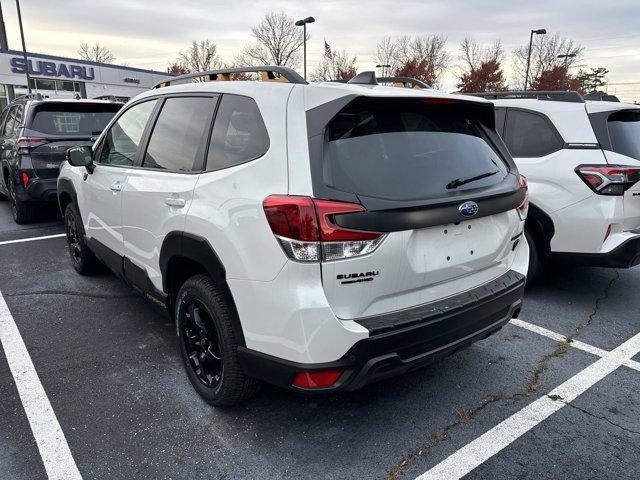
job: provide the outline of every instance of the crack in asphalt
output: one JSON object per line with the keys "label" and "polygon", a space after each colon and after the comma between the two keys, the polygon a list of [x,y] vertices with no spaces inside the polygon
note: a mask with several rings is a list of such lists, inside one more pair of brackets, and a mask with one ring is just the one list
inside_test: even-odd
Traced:
{"label": "crack in asphalt", "polygon": [[[602,295],[595,300],[594,307],[586,321],[576,327],[574,334],[566,336],[564,340],[557,343],[553,351],[543,356],[540,360],[529,381],[520,391],[510,395],[491,395],[473,408],[456,413],[456,420],[443,428],[436,434],[431,436],[428,443],[410,453],[399,463],[389,470],[385,476],[385,480],[397,480],[405,468],[419,458],[427,454],[436,446],[446,439],[450,431],[472,419],[476,414],[492,404],[502,401],[518,401],[535,393],[540,387],[542,375],[548,368],[551,360],[562,356],[569,350],[569,345],[575,337],[579,336],[583,329],[589,326],[600,310],[601,302],[609,298],[609,291],[620,276],[618,270],[614,270],[615,275],[603,290]],[[614,425],[623,429],[625,428],[615,424]],[[611,423],[608,419],[602,418]],[[631,430],[632,433],[638,433]]]}
{"label": "crack in asphalt", "polygon": [[42,290],[44,291],[27,292],[4,294],[3,292],[3,297],[7,298],[40,295],[49,295],[72,296],[84,298],[108,299],[117,298],[135,298],[139,296],[133,293],[129,294],[116,295],[112,294],[106,294],[92,293],[57,290]]}
{"label": "crack in asphalt", "polygon": [[548,397],[555,401],[561,401],[566,405],[571,407],[587,415],[597,419],[605,421],[610,424],[622,430],[633,434],[640,435],[640,431],[630,429],[619,424],[615,422],[604,416],[598,415],[571,403],[572,402],[566,402],[561,396],[557,395],[549,395]]}

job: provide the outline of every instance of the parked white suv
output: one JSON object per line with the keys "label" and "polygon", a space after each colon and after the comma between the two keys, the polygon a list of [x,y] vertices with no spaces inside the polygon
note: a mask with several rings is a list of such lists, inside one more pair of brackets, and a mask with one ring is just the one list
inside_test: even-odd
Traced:
{"label": "parked white suv", "polygon": [[528,179],[531,202],[526,227],[526,234],[531,250],[530,278],[537,276],[544,260],[602,267],[628,268],[640,263],[640,106],[621,103],[613,97],[604,96],[603,101],[585,100],[578,92],[505,92],[480,94],[496,105],[496,125],[520,171]]}
{"label": "parked white suv", "polygon": [[[415,369],[489,335],[519,313],[528,263],[528,247],[522,236],[528,203],[525,183],[494,128],[494,109],[490,102],[431,91],[378,86],[371,74],[361,74],[349,83],[307,84],[297,73],[281,67],[224,70],[172,78],[129,102],[93,146],[71,149],[59,177],[59,202],[63,212],[72,264],[79,273],[88,274],[99,259],[176,320],[180,347],[187,374],[196,390],[213,405],[233,404],[250,396],[262,380],[301,392],[357,389],[370,382]],[[239,72],[258,72],[266,81],[222,81]],[[197,76],[207,82],[191,83]]]}

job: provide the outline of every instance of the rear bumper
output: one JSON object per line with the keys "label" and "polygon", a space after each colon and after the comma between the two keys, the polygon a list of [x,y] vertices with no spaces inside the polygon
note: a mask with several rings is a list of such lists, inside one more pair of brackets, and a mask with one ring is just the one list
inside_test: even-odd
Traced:
{"label": "rear bumper", "polygon": [[16,186],[16,194],[21,201],[28,202],[55,202],[57,199],[57,178],[50,178],[44,179],[36,177],[33,177],[28,185],[24,187],[20,184]]}
{"label": "rear bumper", "polygon": [[[285,388],[309,393],[359,389],[367,384],[398,375],[423,367],[494,333],[519,313],[524,289],[525,277],[513,270],[498,279],[477,288],[441,301],[390,314],[360,319],[359,323],[370,330],[370,337],[359,341],[338,361],[319,364],[305,364],[285,360],[242,347],[238,348],[239,360],[246,374]],[[322,389],[306,390],[291,386],[296,373],[338,369],[345,371],[332,387]]]}
{"label": "rear bumper", "polygon": [[640,235],[625,241],[617,247],[606,253],[553,253],[548,257],[555,262],[562,263],[570,263],[576,265],[596,267],[625,268],[630,268],[640,264]]}

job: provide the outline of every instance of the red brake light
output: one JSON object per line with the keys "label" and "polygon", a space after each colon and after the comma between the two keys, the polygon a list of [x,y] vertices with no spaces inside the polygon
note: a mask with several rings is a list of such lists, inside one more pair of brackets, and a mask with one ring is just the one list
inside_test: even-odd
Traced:
{"label": "red brake light", "polygon": [[603,195],[618,196],[623,195],[627,189],[640,180],[640,167],[636,167],[620,165],[581,165],[576,168],[576,172],[589,188],[598,194]]}
{"label": "red brake light", "polygon": [[298,261],[327,261],[359,256],[371,253],[383,241],[384,233],[342,228],[335,223],[335,216],[366,211],[362,205],[342,202],[314,199],[310,197],[275,195],[266,198],[262,204],[271,229],[289,257]]}
{"label": "red brake light", "polygon": [[17,140],[17,145],[19,153],[24,155],[29,154],[30,150],[47,142],[47,138],[40,137],[20,136]]}
{"label": "red brake light", "polygon": [[23,170],[20,174],[20,179],[23,186],[26,187],[30,182],[30,178],[28,173],[24,171]]}
{"label": "red brake light", "polygon": [[444,98],[426,98],[422,99],[422,104],[437,105],[451,105],[455,103],[456,102],[452,99]]}
{"label": "red brake light", "polygon": [[336,383],[342,374],[342,371],[338,370],[326,370],[328,371],[308,372],[301,372],[296,375],[291,385],[301,388],[306,389],[327,388],[330,387]]}

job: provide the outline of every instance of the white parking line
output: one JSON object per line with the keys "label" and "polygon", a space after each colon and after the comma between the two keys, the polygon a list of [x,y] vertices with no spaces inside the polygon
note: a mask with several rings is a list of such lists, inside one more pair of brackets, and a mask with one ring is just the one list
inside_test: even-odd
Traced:
{"label": "white parking line", "polygon": [[640,332],[610,352],[608,352],[598,360],[545,395],[539,398],[459,450],[420,476],[415,480],[428,480],[459,479],[473,470],[508,446],[521,436],[526,433],[618,368],[626,364],[634,356],[640,352]]}
{"label": "white parking line", "polygon": [[[534,324],[529,323],[518,319],[513,319],[509,322],[514,325],[557,341],[561,342],[566,340],[566,336],[560,334]],[[572,339],[569,345],[573,347],[599,357],[603,357],[610,353],[609,351],[587,344],[578,340]],[[635,370],[640,371],[640,363],[631,359],[626,359],[624,365]]]}
{"label": "white parking line", "polygon": [[74,480],[82,478],[68,446],[66,439],[38,376],[20,333],[3,297],[0,292],[0,342],[3,348],[20,397],[40,453],[49,480]]}
{"label": "white parking line", "polygon": [[57,234],[45,236],[35,237],[31,237],[22,239],[18,239],[5,241],[0,241],[0,246],[5,245],[19,243],[36,241],[41,240],[45,240],[49,239],[65,237],[67,235],[63,233],[64,234]]}

